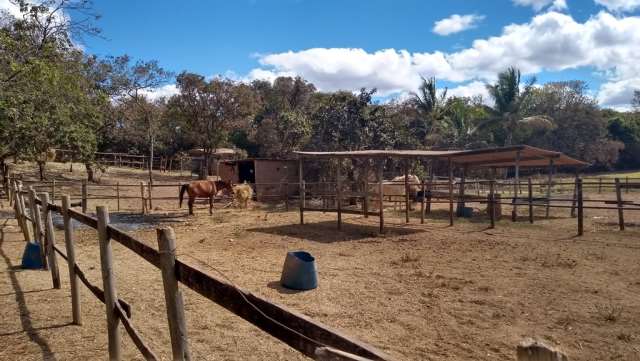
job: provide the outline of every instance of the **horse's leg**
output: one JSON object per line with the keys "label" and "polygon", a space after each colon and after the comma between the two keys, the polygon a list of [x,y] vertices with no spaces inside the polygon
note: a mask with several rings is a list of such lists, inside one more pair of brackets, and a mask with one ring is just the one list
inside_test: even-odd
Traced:
{"label": "horse's leg", "polygon": [[188,203],[189,211],[189,215],[193,215],[193,207],[195,199],[195,197],[189,197]]}
{"label": "horse's leg", "polygon": [[213,213],[213,202],[214,196],[212,195],[210,195],[209,200],[209,214],[212,215]]}

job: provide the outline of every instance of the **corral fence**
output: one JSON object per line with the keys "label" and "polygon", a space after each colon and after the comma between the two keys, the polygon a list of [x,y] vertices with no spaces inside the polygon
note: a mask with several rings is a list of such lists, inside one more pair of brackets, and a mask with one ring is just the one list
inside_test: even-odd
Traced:
{"label": "corral fence", "polygon": [[[501,218],[503,206],[511,207],[511,218],[514,223],[519,219],[519,208],[526,208],[529,222],[533,224],[536,218],[535,209],[541,207],[545,209],[545,218],[550,218],[550,209],[568,209],[570,217],[577,218],[577,233],[581,236],[584,232],[584,210],[608,210],[617,212],[619,230],[625,230],[625,212],[640,211],[640,201],[626,195],[630,192],[640,190],[640,178],[566,178],[551,182],[529,178],[525,180],[497,180],[454,178],[432,177],[418,183],[409,181],[383,182],[302,182],[301,187],[300,217],[303,224],[305,211],[337,212],[338,228],[341,224],[342,214],[360,214],[365,217],[376,216],[380,218],[380,231],[384,229],[384,213],[385,203],[404,206],[406,223],[410,222],[410,209],[416,201],[420,203],[420,222],[424,223],[425,217],[431,213],[433,204],[448,204],[448,216],[450,225],[454,224],[455,217],[463,215],[466,203],[475,203],[486,206],[486,211],[491,228],[495,227],[496,221]],[[401,191],[395,191],[390,187],[396,187]]]}
{"label": "corral fence", "polygon": [[[119,298],[114,280],[114,268],[112,252],[112,241],[116,241],[160,270],[162,276],[171,342],[173,360],[191,360],[183,304],[183,297],[178,282],[230,311],[310,358],[321,360],[390,360],[390,357],[370,346],[338,332],[318,322],[235,286],[223,280],[207,274],[176,258],[175,234],[170,227],[157,229],[158,249],[151,247],[109,224],[109,212],[105,206],[96,207],[96,218],[74,209],[81,203],[72,203],[70,195],[61,195],[61,205],[54,203],[47,192],[37,193],[33,187],[23,191],[21,181],[11,181],[15,217],[26,241],[39,243],[44,267],[50,270],[54,288],[61,288],[60,276],[55,252],[67,262],[70,282],[73,324],[82,324],[80,283],[84,284],[93,295],[105,304],[106,310],[109,358],[113,360],[121,360],[119,322],[123,325],[127,333],[146,360],[158,360],[157,356],[133,325],[130,304]],[[102,289],[90,281],[76,262],[74,246],[74,227],[73,220],[97,230],[103,283]],[[65,251],[57,245],[52,218],[53,212],[63,216]]]}
{"label": "corral fence", "polygon": [[[125,210],[129,211],[138,210],[144,215],[154,209],[154,205],[163,202],[174,202],[169,204],[178,205],[180,187],[189,181],[165,183],[156,182],[152,184],[142,181],[135,183],[131,182],[125,183],[118,182],[107,184],[90,183],[85,180],[80,181],[74,180],[52,180],[48,181],[26,180],[18,175],[9,178],[8,184],[18,180],[25,186],[32,186],[37,192],[44,191],[50,193],[52,201],[60,200],[63,193],[68,194],[74,199],[79,199],[84,214],[88,211],[90,203],[100,203],[109,202],[114,210],[119,211]],[[289,209],[290,202],[298,198],[297,191],[299,187],[297,183],[251,183],[254,188],[259,187],[261,191],[260,198],[268,202],[283,202],[286,209]],[[214,197],[214,202],[229,204],[233,199],[232,195],[220,195]],[[11,187],[7,187],[6,194],[10,204],[13,200]],[[132,208],[134,204],[138,204],[136,208]]]}

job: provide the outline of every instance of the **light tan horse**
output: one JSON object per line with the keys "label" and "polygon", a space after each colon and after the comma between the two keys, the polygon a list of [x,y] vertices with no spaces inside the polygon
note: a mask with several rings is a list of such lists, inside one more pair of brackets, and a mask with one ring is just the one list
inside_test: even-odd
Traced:
{"label": "light tan horse", "polygon": [[201,180],[197,181],[194,181],[188,184],[183,184],[180,189],[179,198],[179,206],[182,206],[183,197],[185,192],[187,192],[189,197],[188,203],[189,211],[189,215],[193,215],[193,205],[197,197],[203,198],[205,197],[209,199],[209,214],[213,214],[213,198],[220,192],[225,190],[230,193],[233,192],[231,184],[220,180],[212,181],[214,180]]}
{"label": "light tan horse", "polygon": [[236,202],[239,208],[248,208],[248,201],[252,198],[253,194],[253,190],[250,185],[245,183],[245,184],[236,185],[232,187]]}

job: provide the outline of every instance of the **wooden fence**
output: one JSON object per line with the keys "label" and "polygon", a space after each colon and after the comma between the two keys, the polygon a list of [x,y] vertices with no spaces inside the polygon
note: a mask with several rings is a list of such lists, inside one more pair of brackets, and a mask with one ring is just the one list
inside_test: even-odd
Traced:
{"label": "wooden fence", "polygon": [[[67,262],[70,279],[73,323],[82,324],[80,283],[84,284],[94,296],[105,304],[106,310],[109,357],[113,360],[121,360],[119,322],[146,360],[158,360],[157,356],[149,347],[133,324],[131,318],[131,306],[119,298],[113,276],[112,241],[118,242],[160,270],[162,275],[173,359],[178,360],[191,360],[183,306],[183,297],[177,283],[181,283],[295,349],[304,355],[317,360],[390,360],[390,357],[370,346],[343,334],[307,317],[237,287],[223,280],[207,274],[176,258],[175,234],[170,227],[157,229],[158,251],[109,224],[109,213],[105,206],[97,206],[95,218],[74,209],[80,203],[72,204],[70,195],[63,195],[61,205],[51,202],[48,192],[37,193],[33,187],[25,191],[19,181],[12,181],[15,216],[27,242],[37,242],[40,246],[43,264],[50,270],[54,288],[61,288],[56,252]],[[97,230],[100,249],[100,259],[103,284],[102,289],[90,282],[76,262],[74,247],[74,230],[72,219]],[[57,245],[52,218],[53,211],[63,216],[64,224],[65,252]]]}

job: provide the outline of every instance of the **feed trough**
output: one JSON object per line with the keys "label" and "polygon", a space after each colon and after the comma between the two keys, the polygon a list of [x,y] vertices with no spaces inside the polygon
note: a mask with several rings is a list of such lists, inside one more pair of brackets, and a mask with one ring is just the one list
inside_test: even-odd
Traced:
{"label": "feed trough", "polygon": [[317,288],[317,272],[315,263],[315,259],[310,253],[303,251],[294,251],[292,252],[288,252],[284,263],[280,282],[283,287],[296,290],[308,290]]}

